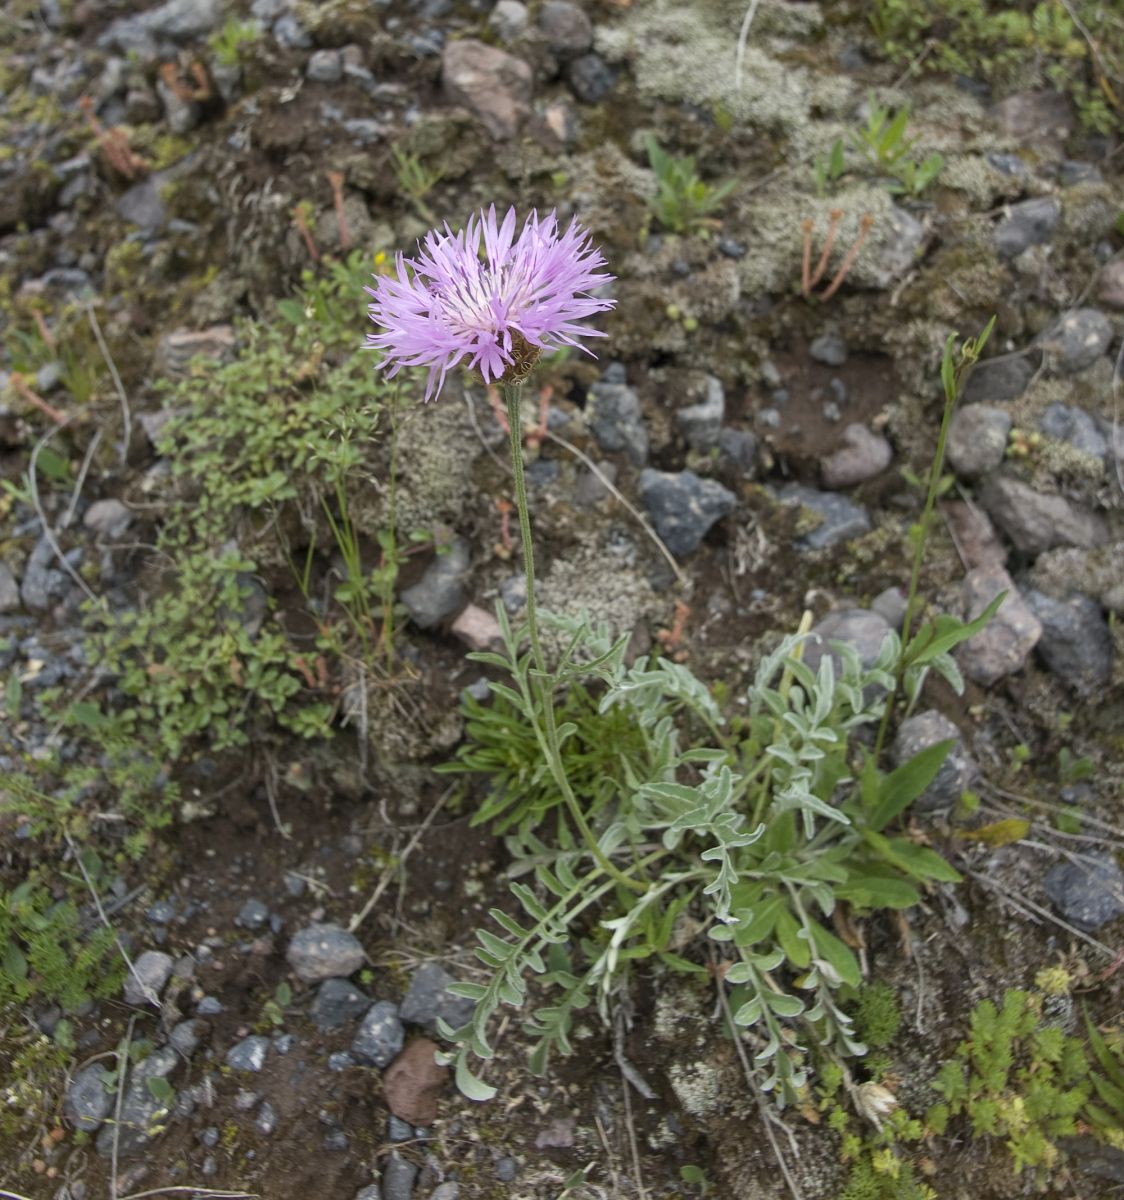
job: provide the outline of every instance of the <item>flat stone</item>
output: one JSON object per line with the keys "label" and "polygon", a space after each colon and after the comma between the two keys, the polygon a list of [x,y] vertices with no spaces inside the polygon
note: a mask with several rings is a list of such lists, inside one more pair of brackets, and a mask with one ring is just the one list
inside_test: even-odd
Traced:
{"label": "flat stone", "polygon": [[200,1029],[205,1028],[204,1023],[191,1019],[178,1022],[169,1033],[168,1044],[179,1054],[186,1059],[191,1057],[199,1045],[201,1038]]}
{"label": "flat stone", "polygon": [[883,618],[891,628],[900,631],[903,625],[908,605],[907,598],[904,592],[900,587],[895,586],[886,589],[875,597],[870,604],[871,610]]}
{"label": "flat stone", "polygon": [[1036,650],[1050,671],[1081,695],[1090,696],[1102,690],[1109,683],[1112,673],[1113,639],[1100,605],[1088,597],[1075,592],[1061,601],[1035,589],[1028,589],[1025,594],[1026,603],[1042,624],[1042,635]]}
{"label": "flat stone", "polygon": [[851,486],[870,480],[885,471],[892,461],[893,451],[888,440],[859,423],[852,423],[845,427],[842,436],[842,446],[821,461],[822,482],[826,488],[839,488]]}
{"label": "flat stone", "polygon": [[12,571],[6,563],[0,562],[0,614],[7,614],[17,610],[20,606],[20,592],[19,585]]}
{"label": "flat stone", "polygon": [[119,1123],[109,1119],[99,1130],[95,1148],[100,1156],[110,1158],[116,1141],[119,1155],[125,1156],[137,1153],[145,1148],[163,1129],[168,1109],[167,1102],[155,1098],[147,1082],[154,1078],[166,1078],[179,1063],[179,1056],[171,1047],[163,1047],[138,1063],[129,1071],[122,1100]]}
{"label": "flat stone", "polygon": [[707,451],[717,446],[726,408],[724,390],[720,381],[712,375],[705,375],[700,382],[704,397],[698,402],[677,410],[676,422],[689,446],[694,450]]}
{"label": "flat stone", "polygon": [[1081,452],[1102,459],[1107,455],[1109,447],[1107,439],[1091,416],[1079,407],[1054,402],[1046,409],[1039,421],[1039,429],[1049,437],[1068,443]]}
{"label": "flat stone", "polygon": [[835,366],[841,366],[846,363],[848,356],[848,348],[843,339],[833,334],[826,333],[820,335],[813,340],[809,347],[809,354],[816,361],[826,365]]}
{"label": "flat stone", "polygon": [[1032,557],[1057,546],[1074,546],[1090,549],[1107,541],[1107,529],[1101,517],[1080,508],[1064,497],[1040,493],[1022,481],[1004,476],[994,476],[983,486],[979,498],[984,508],[1020,552]]}
{"label": "flat stone", "polygon": [[259,899],[250,898],[242,905],[235,919],[235,924],[252,931],[263,929],[269,920],[269,908]]}
{"label": "flat stone", "polygon": [[437,1064],[435,1057],[439,1047],[425,1037],[410,1042],[383,1074],[384,1098],[389,1109],[396,1116],[414,1125],[428,1126],[436,1120],[438,1113],[438,1100],[447,1083],[450,1072],[448,1068]]}
{"label": "flat stone", "polygon": [[270,1136],[275,1132],[279,1122],[277,1113],[271,1104],[267,1101],[263,1101],[258,1111],[254,1124],[256,1131],[263,1136]]}
{"label": "flat stone", "polygon": [[487,131],[496,139],[507,139],[514,136],[523,120],[529,115],[533,76],[531,68],[525,61],[475,39],[467,38],[449,42],[442,52],[442,78],[445,92],[453,102],[462,104],[473,112]]}
{"label": "flat stone", "polygon": [[1038,336],[1034,343],[1047,351],[1053,369],[1063,375],[1077,374],[1091,366],[1106,353],[1112,341],[1113,331],[1109,318],[1096,308],[1083,308],[1062,316]]}
{"label": "flat stone", "polygon": [[133,964],[134,970],[125,976],[124,987],[124,998],[127,1003],[135,1005],[146,1003],[158,1003],[159,994],[171,975],[174,965],[174,961],[171,956],[161,951],[149,950],[137,957]]}
{"label": "flat stone", "polygon": [[1080,862],[1062,862],[1052,867],[1043,880],[1046,892],[1064,919],[1085,932],[1092,932],[1124,913],[1124,876],[1111,854],[1086,850]]}
{"label": "flat stone", "polygon": [[955,724],[938,711],[929,709],[918,713],[902,721],[894,742],[894,760],[896,765],[903,765],[922,751],[942,741],[950,740],[954,742],[935,778],[911,805],[914,810],[923,813],[950,807],[958,802],[962,793],[971,786],[979,771],[975,762],[967,752],[960,732]]}
{"label": "flat stone", "polygon": [[954,412],[949,429],[946,451],[949,464],[959,477],[970,479],[983,475],[1001,464],[1005,455],[1012,422],[1008,412],[992,405],[979,403],[962,406]]}
{"label": "flat stone", "polygon": [[981,403],[1009,401],[1020,397],[1025,391],[1036,369],[1030,363],[1028,354],[1015,357],[986,361],[979,364],[973,369],[964,387],[961,399],[964,407]]}
{"label": "flat stone", "polygon": [[64,1101],[64,1113],[74,1128],[89,1133],[96,1131],[111,1113],[113,1105],[113,1094],[105,1086],[105,1073],[101,1065],[94,1064],[77,1073],[72,1080]]}
{"label": "flat stone", "polygon": [[1100,302],[1115,309],[1124,309],[1124,258],[1119,258],[1108,263],[1102,268],[1099,279],[1097,296]]}
{"label": "flat stone", "polygon": [[518,0],[498,0],[488,18],[488,24],[498,35],[503,42],[511,44],[525,33],[530,18],[526,6]]}
{"label": "flat stone", "polygon": [[842,642],[854,648],[865,668],[871,667],[877,660],[886,636],[892,632],[889,623],[878,613],[867,609],[851,608],[830,612],[811,629],[804,647],[803,660],[813,672],[817,671],[823,658],[829,654],[834,660],[836,679],[840,676],[842,664],[838,653],[830,647],[829,642]]}
{"label": "flat stone", "polygon": [[588,104],[597,104],[614,88],[618,73],[596,52],[580,56],[569,63],[566,70],[566,77],[571,89],[578,100]]}
{"label": "flat stone", "polygon": [[460,613],[450,627],[450,631],[472,651],[482,651],[493,650],[502,643],[502,633],[494,613],[469,603]]}
{"label": "flat stone", "polygon": [[1031,246],[1046,243],[1050,240],[1059,222],[1061,211],[1060,202],[1051,196],[1026,200],[1009,206],[1005,215],[993,232],[993,243],[999,257],[1008,259],[1016,257]]}
{"label": "flat stone", "polygon": [[414,1184],[418,1174],[418,1167],[395,1150],[391,1152],[383,1169],[381,1182],[382,1200],[412,1200]]}
{"label": "flat stone", "polygon": [[639,397],[636,391],[625,383],[603,379],[590,386],[585,413],[585,421],[602,451],[610,452],[626,452],[633,466],[640,467],[646,463],[649,449],[649,438],[641,412]]}
{"label": "flat stone", "polygon": [[671,473],[645,468],[641,473],[638,486],[641,498],[659,536],[674,555],[682,557],[696,550],[711,527],[718,521],[733,511],[736,505],[736,495],[714,480],[702,479],[690,471]]}
{"label": "flat stone", "polygon": [[338,926],[327,924],[315,924],[296,933],[290,943],[287,954],[288,964],[304,983],[313,983],[330,978],[344,978],[362,967],[366,961],[366,955],[361,945],[354,936]]}
{"label": "flat stone", "polygon": [[258,1073],[264,1065],[270,1043],[267,1037],[259,1035],[252,1035],[237,1043],[229,1049],[225,1057],[226,1064],[233,1069]]}
{"label": "flat stone", "polygon": [[1020,141],[1037,142],[1047,139],[1057,141],[1066,139],[1074,127],[1074,112],[1071,100],[1066,95],[1048,88],[1039,90],[1014,93],[995,105],[992,112],[1002,132]]}
{"label": "flat stone", "polygon": [[407,609],[414,624],[423,629],[433,628],[454,615],[463,607],[466,599],[465,584],[471,565],[471,547],[465,539],[457,537],[445,553],[437,554],[419,581],[401,592],[400,599]]}
{"label": "flat stone", "polygon": [[306,68],[306,76],[310,81],[328,84],[334,84],[340,82],[343,76],[343,66],[339,52],[334,49],[321,49],[313,52],[310,56]]}
{"label": "flat stone", "polygon": [[119,500],[111,498],[96,501],[89,506],[83,517],[83,526],[100,537],[111,538],[118,537],[127,530],[133,519],[132,511]]}
{"label": "flat stone", "polygon": [[400,1021],[421,1026],[432,1032],[436,1032],[436,1022],[439,1017],[455,1029],[470,1021],[474,1008],[473,1001],[449,993],[446,988],[456,980],[438,963],[431,961],[422,964],[414,971],[407,993],[399,1009]]}
{"label": "flat stone", "polygon": [[963,673],[979,684],[989,686],[1022,668],[1042,633],[1041,623],[1025,603],[1006,570],[997,566],[978,567],[969,572],[963,583],[964,604],[968,621],[977,618],[1000,592],[1007,591],[1006,598],[988,624],[958,648],[956,656]]}
{"label": "flat stone", "polygon": [[576,5],[565,0],[547,0],[540,11],[538,21],[539,29],[549,49],[560,56],[567,56],[583,54],[591,49],[593,42],[593,27],[586,13]]}
{"label": "flat stone", "polygon": [[869,273],[873,286],[884,289],[889,288],[913,266],[925,235],[924,227],[910,214],[892,204],[886,216],[876,227],[874,233],[879,239],[872,252],[873,261]]}
{"label": "flat stone", "polygon": [[380,1001],[369,1008],[351,1045],[351,1053],[357,1062],[383,1069],[400,1053],[404,1045],[405,1031],[396,1006],[389,1001]]}
{"label": "flat stone", "polygon": [[946,501],[941,504],[941,509],[962,559],[968,568],[991,565],[1005,566],[1008,552],[999,534],[985,512],[977,506],[961,501]]}
{"label": "flat stone", "polygon": [[346,979],[330,978],[322,982],[308,1013],[322,1033],[339,1028],[356,1019],[366,1010],[370,1003],[370,997]]}
{"label": "flat stone", "polygon": [[818,514],[823,520],[816,528],[798,538],[797,547],[807,550],[821,550],[870,532],[871,522],[866,509],[848,498],[832,492],[824,492],[804,485],[792,483],[781,488],[778,494],[780,500],[787,504],[797,504]]}
{"label": "flat stone", "polygon": [[718,440],[719,464],[728,463],[742,479],[752,479],[756,477],[758,469],[757,455],[758,443],[756,436],[750,431],[731,427],[725,427],[720,430]]}
{"label": "flat stone", "polygon": [[152,176],[135,184],[117,198],[115,205],[117,213],[124,221],[136,225],[142,233],[151,236],[159,232],[164,226],[166,219],[166,211],[160,195],[159,181]]}

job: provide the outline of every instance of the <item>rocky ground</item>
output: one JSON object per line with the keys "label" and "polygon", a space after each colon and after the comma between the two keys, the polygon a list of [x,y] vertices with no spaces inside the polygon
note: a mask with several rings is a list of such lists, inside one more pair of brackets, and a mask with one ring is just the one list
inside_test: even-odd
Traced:
{"label": "rocky ground", "polygon": [[[580,215],[618,278],[599,358],[549,363],[541,380],[547,431],[529,468],[545,607],[606,620],[641,652],[662,640],[707,681],[742,688],[762,650],[811,611],[819,633],[853,643],[868,660],[903,616],[911,544],[943,405],[937,371],[944,340],[998,323],[948,433],[947,478],[920,587],[935,609],[974,617],[1006,589],[999,616],[960,653],[966,696],[933,685],[895,737],[898,761],[950,735],[959,745],[912,819],[966,874],[898,925],[870,922],[867,966],[899,991],[906,1035],[893,1054],[899,1095],[923,1112],[926,1082],[962,1036],[971,1004],[1065,962],[1103,1024],[1120,1023],[1120,976],[1109,972],[1123,926],[1124,600],[1124,233],[1120,137],[1084,129],[1069,97],[1034,77],[999,92],[979,78],[907,74],[883,61],[859,6],[762,0],[748,39],[741,87],[733,75],[741,2],[446,0],[136,4],[14,0],[0,19],[0,473],[0,663],[8,679],[0,744],[0,901],[36,871],[55,902],[73,899],[82,936],[107,925],[131,965],[109,995],[68,1007],[36,996],[0,1009],[6,1107],[0,1119],[0,1188],[39,1200],[165,1193],[359,1198],[556,1197],[589,1165],[568,1196],[700,1195],[680,1169],[698,1165],[718,1197],[787,1195],[752,1095],[710,1013],[714,999],[656,974],[638,981],[616,1029],[580,1027],[577,1056],[530,1076],[515,1019],[501,1031],[489,1105],[463,1100],[431,1059],[438,1020],[464,1017],[447,984],[472,972],[473,931],[505,894],[503,843],[470,824],[470,803],[429,768],[448,758],[464,731],[456,700],[483,678],[464,653],[490,643],[497,599],[517,614],[526,591],[510,550],[503,434],[481,388],[469,382],[401,419],[397,518],[403,530],[441,531],[402,571],[401,662],[372,715],[309,743],[259,722],[250,745],[217,753],[201,737],[147,779],[153,812],[170,779],[180,788],[171,823],[129,843],[146,809],[69,776],[68,823],[45,818],[65,767],[100,762],[62,712],[70,704],[119,701],[114,678],[91,666],[90,605],[119,612],[150,601],[170,480],[159,380],[190,378],[192,355],[234,360],[250,319],[278,322],[276,304],[350,248],[371,260],[493,201]],[[877,172],[855,170],[820,195],[811,163],[859,120],[870,88],[893,109],[908,103],[918,155],[943,154],[943,173],[922,197],[892,193]],[[678,234],[654,219],[645,133],[734,188],[709,220]],[[917,1153],[938,1196],[1011,1197],[1027,1190],[997,1143],[944,1139]],[[781,1143],[805,1197],[837,1196],[846,1177],[835,1134],[789,1111]],[[1124,1169],[1076,1153],[1046,1194],[1100,1196]],[[256,577],[262,608],[294,605],[279,561]],[[1031,822],[1011,844],[971,838],[970,828],[1015,817]],[[32,803],[27,782],[49,761],[56,786]],[[372,544],[387,515],[377,504],[360,531]],[[355,349],[366,333],[363,293],[355,294]],[[966,787],[981,799],[970,817],[955,806]]]}

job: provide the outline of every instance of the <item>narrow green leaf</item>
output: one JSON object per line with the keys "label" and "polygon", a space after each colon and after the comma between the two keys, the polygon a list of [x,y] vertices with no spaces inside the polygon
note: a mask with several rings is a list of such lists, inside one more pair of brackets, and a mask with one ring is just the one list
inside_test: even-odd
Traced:
{"label": "narrow green leaf", "polygon": [[882,779],[879,789],[878,801],[868,820],[869,826],[877,832],[881,832],[893,820],[929,786],[937,775],[955,743],[954,739],[947,739],[927,747]]}

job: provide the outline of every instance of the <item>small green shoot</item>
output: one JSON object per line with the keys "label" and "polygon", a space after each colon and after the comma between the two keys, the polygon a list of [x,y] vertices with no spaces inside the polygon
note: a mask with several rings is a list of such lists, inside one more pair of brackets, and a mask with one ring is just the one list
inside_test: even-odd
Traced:
{"label": "small green shoot", "polygon": [[673,156],[664,151],[652,136],[647,135],[645,143],[650,165],[657,178],[658,189],[656,197],[648,200],[648,205],[665,230],[679,234],[692,234],[706,238],[717,223],[710,216],[733,190],[734,180],[717,185],[707,184],[697,175],[693,156]]}

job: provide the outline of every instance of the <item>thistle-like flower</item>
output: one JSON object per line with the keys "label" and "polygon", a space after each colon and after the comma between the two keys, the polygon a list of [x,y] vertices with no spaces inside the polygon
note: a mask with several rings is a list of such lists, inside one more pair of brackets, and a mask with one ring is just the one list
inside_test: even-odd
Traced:
{"label": "thistle-like flower", "polygon": [[396,275],[377,276],[368,313],[381,330],[368,336],[368,347],[386,352],[379,365],[392,377],[404,367],[428,367],[425,401],[438,397],[448,371],[460,363],[479,372],[486,383],[522,381],[544,351],[570,345],[584,350],[577,338],[605,335],[578,322],[614,307],[615,301],[596,298],[588,293],[615,278],[599,270],[606,264],[598,249],[590,244],[590,236],[575,220],[561,233],[554,211],[542,219],[532,211],[517,238],[514,207],[498,225],[494,206],[470,218],[462,232],[430,230],[413,259],[398,255]]}

